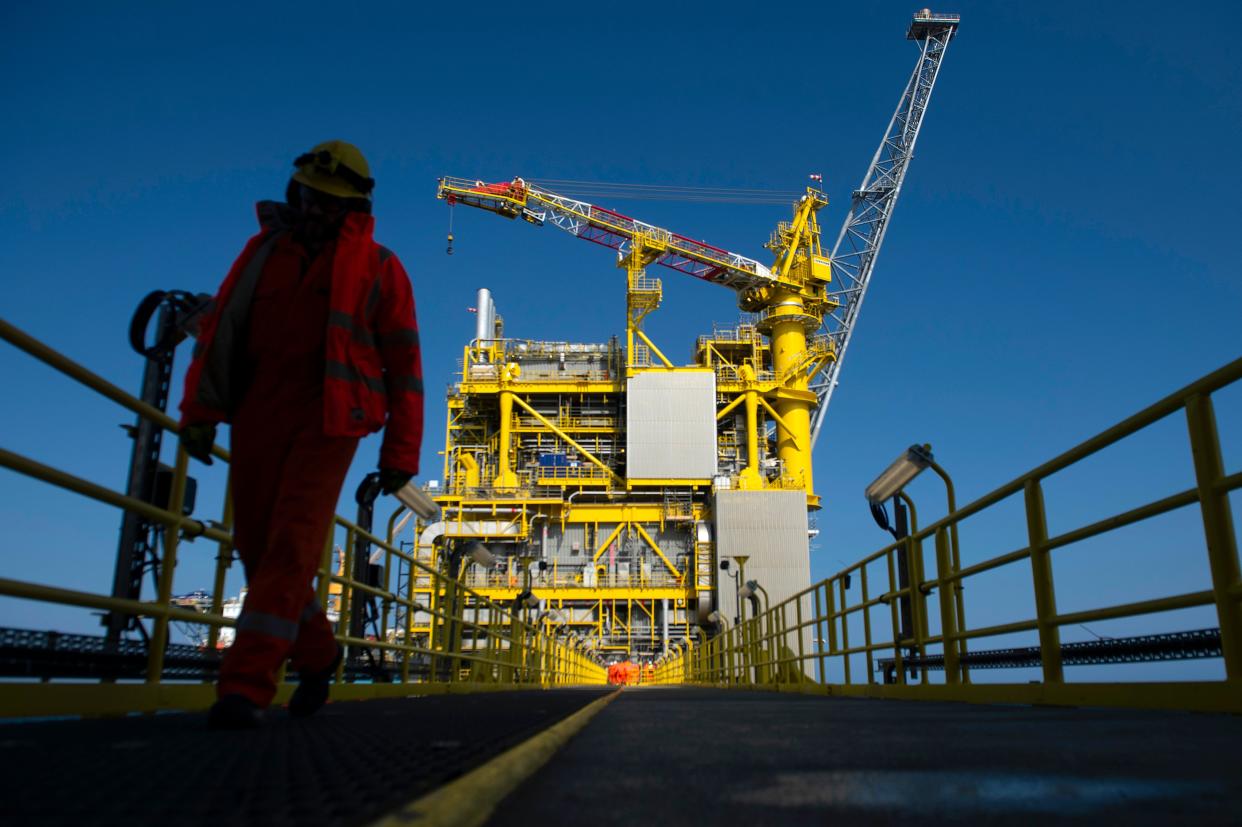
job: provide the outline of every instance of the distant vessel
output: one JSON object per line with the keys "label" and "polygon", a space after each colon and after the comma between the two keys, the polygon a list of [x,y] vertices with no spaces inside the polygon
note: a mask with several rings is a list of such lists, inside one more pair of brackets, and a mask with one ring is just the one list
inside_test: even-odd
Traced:
{"label": "distant vessel", "polygon": [[[201,589],[171,598],[171,604],[206,614],[212,610],[213,594]],[[192,644],[205,651],[210,646],[210,628],[207,624],[178,621],[174,626],[190,640]],[[225,618],[236,621],[239,617],[249,589],[243,586],[238,594],[224,599],[220,611]],[[341,588],[340,583],[332,583],[329,587],[328,604],[326,612],[329,623],[335,627],[340,617],[339,611]],[[223,650],[232,645],[235,637],[235,627],[224,626],[219,629],[215,646],[215,650]],[[344,576],[344,553],[338,546],[334,551],[334,559],[338,576]]]}

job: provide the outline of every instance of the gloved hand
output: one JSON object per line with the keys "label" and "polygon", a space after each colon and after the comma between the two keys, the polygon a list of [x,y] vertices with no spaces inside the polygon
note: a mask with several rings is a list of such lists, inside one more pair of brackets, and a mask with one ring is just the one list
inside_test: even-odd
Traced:
{"label": "gloved hand", "polygon": [[210,454],[211,450],[214,445],[217,431],[216,425],[210,423],[189,424],[182,428],[179,436],[180,442],[189,456],[207,465],[212,465],[213,461]]}
{"label": "gloved hand", "polygon": [[379,473],[380,473],[379,482],[381,489],[385,494],[392,494],[403,487],[412,479],[413,475],[409,473],[396,469],[380,468]]}

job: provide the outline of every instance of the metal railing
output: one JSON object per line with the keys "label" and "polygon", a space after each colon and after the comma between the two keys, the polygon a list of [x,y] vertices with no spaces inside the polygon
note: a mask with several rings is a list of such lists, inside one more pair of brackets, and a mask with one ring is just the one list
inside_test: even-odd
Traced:
{"label": "metal railing", "polygon": [[[555,572],[551,570],[532,576],[530,587],[537,592],[541,589],[575,589],[596,590],[619,589],[674,589],[683,588],[685,583],[684,576],[678,577],[666,570],[654,569],[646,574],[636,571],[629,575],[617,573],[603,573],[592,575],[579,569],[567,569]],[[473,588],[489,589],[522,590],[525,586],[520,571],[484,571],[472,570],[463,575],[462,582]]]}
{"label": "metal railing", "polygon": [[[664,658],[656,674],[659,681],[793,690],[837,695],[992,702],[1105,705],[1242,712],[1242,581],[1229,495],[1242,487],[1242,472],[1225,472],[1211,394],[1242,379],[1241,358],[1187,386],[1042,465],[857,562],[814,586],[694,646]],[[1190,506],[1198,506],[1212,588],[1078,611],[1059,612],[1053,588],[1054,557],[1059,549]],[[1219,650],[1225,673],[1224,680],[1140,682],[1067,682],[1059,633],[1062,627],[1194,608],[1213,607],[1219,624]],[[1044,497],[1044,480],[1179,412],[1185,416],[1195,485],[1071,530],[1051,535]],[[963,618],[962,584],[985,573],[1023,562],[1029,563],[1029,588],[1036,615],[1012,622],[972,627]],[[962,521],[1020,495],[1027,539],[1025,546],[958,569],[953,566],[953,532]],[[967,642],[1031,632],[1037,637],[1042,681],[1027,683],[971,683]],[[883,654],[890,665],[890,684],[877,677],[876,657]],[[931,681],[927,664],[933,659],[943,671],[943,683]],[[909,634],[901,635],[900,607],[909,605]],[[924,543],[935,549],[930,573],[925,572]],[[864,661],[866,675],[860,680],[850,662]],[[931,631],[931,616],[939,617],[939,632]],[[898,564],[905,559],[906,578],[899,577]]]}
{"label": "metal railing", "polygon": [[[316,593],[325,609],[331,596],[336,601],[338,640],[350,652],[379,652],[378,662],[391,666],[380,681],[344,683],[344,662],[331,695],[337,699],[515,687],[605,683],[605,670],[576,643],[552,638],[532,620],[484,597],[398,546],[393,535],[395,513],[383,538],[338,515],[325,540]],[[147,620],[151,624],[142,681],[0,681],[0,715],[112,714],[173,708],[201,708],[213,701],[213,686],[206,680],[171,679],[164,668],[172,621],[210,626],[205,655],[215,651],[220,629],[236,623],[221,613],[226,574],[233,560],[231,501],[226,495],[219,520],[183,514],[189,457],[178,445],[168,503],[153,503],[137,499],[5,448],[0,448],[0,467],[118,509],[131,511],[164,528],[158,583],[152,600],[127,599],[5,577],[0,579],[0,596],[123,614]],[[0,319],[0,338],[97,394],[173,433],[179,429],[171,417],[138,399],[7,322]],[[216,554],[215,584],[209,611],[173,605],[176,564],[182,540],[211,540]],[[353,557],[360,538],[382,552],[382,575],[377,585],[352,578]],[[379,632],[375,639],[349,636],[350,616],[367,599],[380,601]],[[344,562],[338,573],[331,568],[334,539],[343,531]],[[392,584],[399,566],[408,574],[399,588]],[[287,699],[293,685],[283,684],[276,701]],[[216,445],[212,454],[227,463],[228,453]],[[400,628],[387,629],[388,617],[401,618]],[[129,652],[135,642],[124,641]]]}

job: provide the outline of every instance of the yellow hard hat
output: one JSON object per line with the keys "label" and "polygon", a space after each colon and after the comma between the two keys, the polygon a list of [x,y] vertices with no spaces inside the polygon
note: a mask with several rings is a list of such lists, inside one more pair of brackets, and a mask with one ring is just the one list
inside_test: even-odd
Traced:
{"label": "yellow hard hat", "polygon": [[292,176],[293,180],[323,193],[342,198],[370,198],[374,184],[366,159],[357,147],[344,141],[334,140],[321,143],[308,152],[295,159],[294,164],[297,170]]}

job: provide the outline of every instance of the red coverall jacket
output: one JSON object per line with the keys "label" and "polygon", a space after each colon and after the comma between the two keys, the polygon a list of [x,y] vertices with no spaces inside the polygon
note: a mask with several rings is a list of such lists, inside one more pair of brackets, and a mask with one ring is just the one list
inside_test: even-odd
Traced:
{"label": "red coverall jacket", "polygon": [[[417,475],[423,424],[423,388],[419,340],[412,289],[408,276],[395,255],[372,240],[374,221],[370,215],[350,212],[338,236],[332,270],[324,384],[324,435],[363,437],[386,426],[379,466]],[[248,313],[256,286],[276,236],[290,231],[287,205],[268,201],[256,206],[262,231],[251,238],[226,277],[200,329],[180,408],[182,424],[228,422],[245,392]]]}

